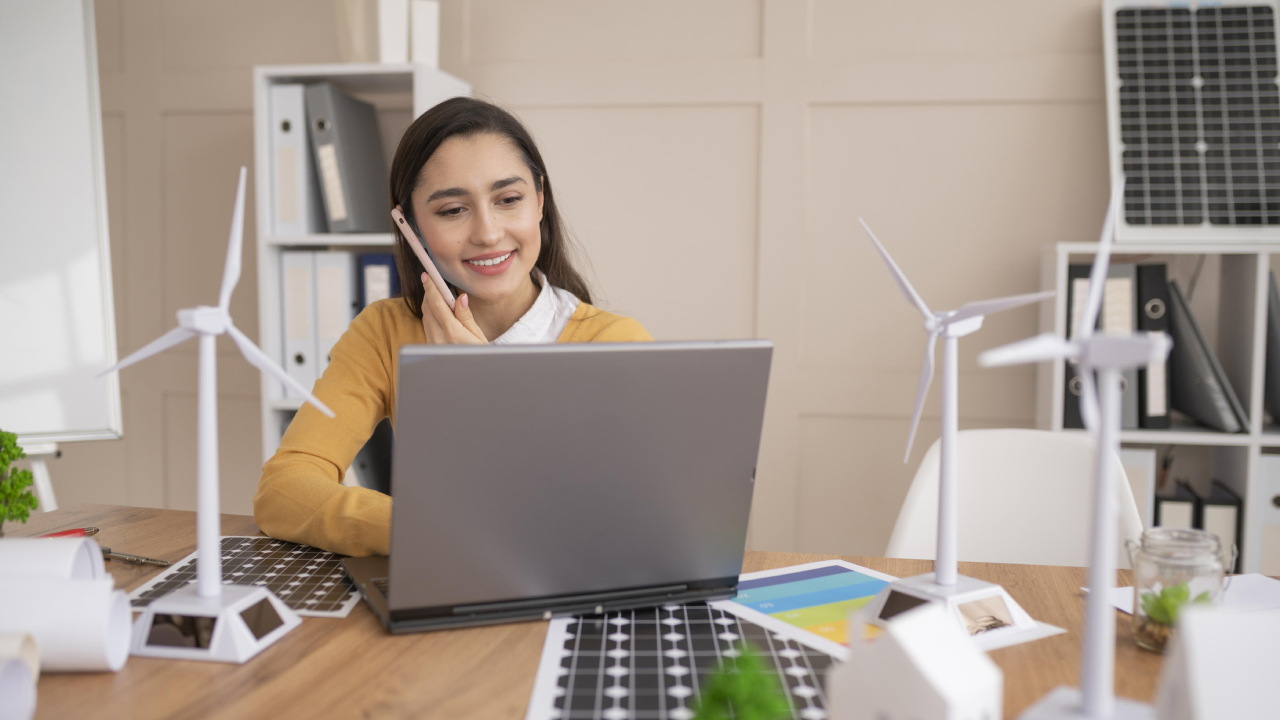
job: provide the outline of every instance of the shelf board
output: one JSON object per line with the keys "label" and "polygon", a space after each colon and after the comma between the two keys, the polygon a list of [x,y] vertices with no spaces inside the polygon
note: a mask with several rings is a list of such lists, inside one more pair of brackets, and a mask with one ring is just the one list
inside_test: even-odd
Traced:
{"label": "shelf board", "polygon": [[[1190,424],[1176,424],[1168,430],[1144,429],[1127,429],[1120,432],[1120,443],[1126,443],[1219,446],[1246,446],[1252,443],[1253,437],[1246,433],[1226,433]],[[1085,433],[1082,429],[1065,429],[1061,432],[1074,433]],[[1278,434],[1274,436],[1275,444],[1280,445],[1280,429],[1276,429]]]}
{"label": "shelf board", "polygon": [[291,411],[296,411],[300,409],[303,401],[299,399],[284,398],[284,399],[277,398],[266,401],[268,405],[272,410]]}
{"label": "shelf board", "polygon": [[303,247],[326,246],[362,246],[389,247],[395,244],[393,233],[323,233],[317,234],[286,236],[267,236],[262,239],[265,244],[271,246],[296,246]]}
{"label": "shelf board", "polygon": [[1261,446],[1280,447],[1280,425],[1269,423],[1264,424],[1261,436]]}
{"label": "shelf board", "polygon": [[[1269,239],[1261,239],[1256,242],[1233,242],[1217,244],[1202,242],[1172,243],[1168,242],[1154,243],[1137,243],[1133,242],[1117,243],[1112,246],[1112,255],[1137,255],[1148,254],[1161,255],[1194,254],[1251,254],[1280,252],[1280,243]],[[1095,255],[1099,247],[1098,243],[1058,243],[1059,251],[1071,255]]]}
{"label": "shelf board", "polygon": [[395,92],[406,93],[412,92],[414,71],[426,71],[427,67],[410,64],[350,63],[333,64],[270,66],[255,67],[255,72],[264,79],[272,83],[291,82],[311,82],[330,80],[354,92],[379,93]]}
{"label": "shelf board", "polygon": [[1120,437],[1122,443],[1168,444],[1188,445],[1229,446],[1248,446],[1253,438],[1248,433],[1226,433],[1206,428],[1190,427],[1176,427],[1166,430],[1121,430]]}

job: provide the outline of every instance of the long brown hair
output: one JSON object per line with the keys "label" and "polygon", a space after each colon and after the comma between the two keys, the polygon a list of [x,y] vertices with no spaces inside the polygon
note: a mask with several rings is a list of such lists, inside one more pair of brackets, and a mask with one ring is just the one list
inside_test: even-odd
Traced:
{"label": "long brown hair", "polygon": [[[530,134],[512,114],[490,103],[472,98],[459,97],[447,100],[431,108],[411,124],[399,142],[390,170],[390,194],[392,207],[398,204],[410,222],[414,223],[411,196],[422,168],[442,143],[453,136],[470,137],[484,133],[492,133],[507,138],[516,146],[532,176],[535,190],[543,193],[543,212],[540,224],[541,248],[535,267],[543,273],[550,284],[568,291],[587,304],[591,302],[587,283],[571,263],[569,241],[557,208],[545,164]],[[420,277],[424,269],[408,245],[408,240],[392,225],[396,240],[395,256],[404,300],[415,316],[421,317],[421,307],[425,293]]]}

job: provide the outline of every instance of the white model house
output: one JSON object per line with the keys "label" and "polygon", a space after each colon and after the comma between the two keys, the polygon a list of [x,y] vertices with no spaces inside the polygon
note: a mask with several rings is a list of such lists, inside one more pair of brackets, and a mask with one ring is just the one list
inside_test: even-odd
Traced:
{"label": "white model house", "polygon": [[964,632],[941,605],[931,603],[903,613],[884,624],[884,631],[871,641],[852,639],[847,662],[833,665],[828,674],[827,687],[830,720],[998,720],[1002,717],[1003,673]]}
{"label": "white model house", "polygon": [[1234,613],[1217,608],[1187,606],[1180,612],[1177,629],[1166,653],[1156,700],[1156,720],[1208,720],[1275,717],[1274,690],[1276,673],[1280,665],[1280,612]]}

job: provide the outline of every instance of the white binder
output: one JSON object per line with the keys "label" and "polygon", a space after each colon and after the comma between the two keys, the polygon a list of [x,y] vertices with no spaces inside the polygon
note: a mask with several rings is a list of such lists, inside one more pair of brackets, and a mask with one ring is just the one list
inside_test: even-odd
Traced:
{"label": "white binder", "polygon": [[314,169],[306,122],[304,88],[303,84],[277,84],[270,87],[272,206],[272,220],[273,234],[279,236],[291,236],[327,232],[327,225],[320,197],[319,181]]}
{"label": "white binder", "polygon": [[316,356],[317,363],[316,372],[318,378],[329,364],[331,349],[347,328],[354,316],[356,305],[356,259],[353,253],[341,251],[322,251],[315,253],[316,283],[316,335],[317,339]]}
{"label": "white binder", "polygon": [[[315,251],[282,251],[281,256],[284,357],[283,366],[291,377],[307,388],[312,388],[318,376],[316,330]],[[296,393],[286,390],[284,397],[302,399]]]}

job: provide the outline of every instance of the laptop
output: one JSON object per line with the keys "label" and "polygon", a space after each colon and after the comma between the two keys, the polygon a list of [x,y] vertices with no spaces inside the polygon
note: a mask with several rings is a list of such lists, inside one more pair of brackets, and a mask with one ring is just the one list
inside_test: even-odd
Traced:
{"label": "laptop", "polygon": [[513,346],[405,346],[401,348],[391,489],[394,497],[389,557],[346,558],[343,566],[383,624],[392,633],[469,626],[725,598],[736,595],[754,483],[772,349],[767,340],[664,343],[619,343]]}

